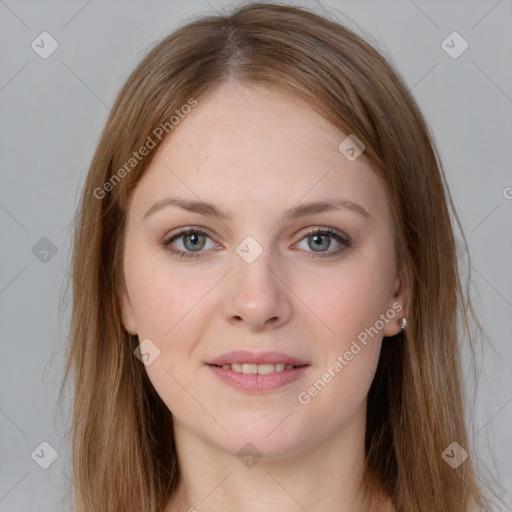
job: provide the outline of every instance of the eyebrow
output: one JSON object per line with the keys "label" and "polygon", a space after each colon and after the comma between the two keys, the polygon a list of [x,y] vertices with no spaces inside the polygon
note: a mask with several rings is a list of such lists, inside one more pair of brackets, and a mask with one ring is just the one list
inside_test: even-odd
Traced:
{"label": "eyebrow", "polygon": [[[345,209],[362,215],[371,220],[370,214],[364,208],[357,204],[350,201],[338,199],[340,200],[328,200],[305,203],[286,210],[283,213],[282,220],[294,220],[309,215],[336,210],[341,210]],[[203,201],[197,200],[187,200],[175,197],[167,197],[157,202],[144,214],[143,219],[144,220],[151,215],[167,207],[172,206],[178,207],[191,212],[206,216],[211,216],[226,221],[231,219],[232,215],[229,211],[225,211],[217,205]]]}

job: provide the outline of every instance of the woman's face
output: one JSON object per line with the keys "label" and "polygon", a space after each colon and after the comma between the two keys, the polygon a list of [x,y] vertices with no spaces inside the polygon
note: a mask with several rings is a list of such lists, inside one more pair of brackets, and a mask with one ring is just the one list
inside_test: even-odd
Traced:
{"label": "woman's face", "polygon": [[347,136],[298,100],[264,88],[225,84],[203,97],[163,143],[132,196],[127,219],[124,260],[126,290],[122,291],[123,322],[127,331],[138,335],[149,379],[173,415],[176,435],[197,439],[232,453],[250,449],[268,456],[293,455],[337,436],[364,431],[367,394],[377,366],[382,338],[399,333],[398,319],[403,316],[403,288],[396,276],[393,225],[383,186],[362,155],[355,159],[348,140],[340,151],[339,145]]}

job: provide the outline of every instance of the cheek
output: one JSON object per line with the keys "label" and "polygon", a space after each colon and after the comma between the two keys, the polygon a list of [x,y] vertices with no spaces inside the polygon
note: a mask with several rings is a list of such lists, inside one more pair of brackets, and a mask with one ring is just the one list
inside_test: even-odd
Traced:
{"label": "cheek", "polygon": [[[311,308],[328,328],[323,330],[327,335],[318,337],[318,344],[323,346],[324,358],[315,373],[302,391],[300,403],[307,407],[312,407],[319,416],[328,411],[329,421],[333,426],[342,423],[362,404],[370,388],[378,364],[382,341],[383,321],[381,315],[386,313],[389,304],[390,292],[394,274],[394,270],[392,258],[385,258],[375,249],[360,253],[361,257],[339,266],[335,274],[330,274],[316,282],[319,286],[308,288],[308,296],[311,300]],[[390,314],[389,321],[393,321]]]}
{"label": "cheek", "polygon": [[[140,252],[127,253],[125,264],[125,275],[137,324],[139,342],[149,339],[157,346],[158,355],[145,369],[153,386],[163,401],[178,419],[185,420],[190,409],[196,415],[202,414],[200,408],[196,409],[197,405],[186,391],[194,389],[195,383],[190,374],[191,354],[198,338],[196,331],[200,331],[202,317],[201,298],[208,289],[208,283],[201,279],[196,279],[176,267],[172,268],[156,250],[151,253]],[[181,411],[185,411],[182,418]]]}
{"label": "cheek", "polygon": [[165,342],[197,305],[208,288],[208,282],[203,279],[199,279],[166,261],[167,256],[162,249],[154,248],[150,252],[140,251],[127,251],[125,259],[125,274],[127,283],[140,337],[151,338]]}
{"label": "cheek", "polygon": [[[339,266],[335,271],[331,269],[313,280],[302,280],[296,289],[298,297],[304,297],[304,301],[313,314],[313,318],[317,319],[321,330],[322,337],[336,347],[348,343],[360,333],[375,325],[381,314],[385,312],[388,307],[393,273],[393,269],[385,262],[376,258],[365,258],[361,257]],[[382,330],[382,325],[378,324],[378,331]]]}

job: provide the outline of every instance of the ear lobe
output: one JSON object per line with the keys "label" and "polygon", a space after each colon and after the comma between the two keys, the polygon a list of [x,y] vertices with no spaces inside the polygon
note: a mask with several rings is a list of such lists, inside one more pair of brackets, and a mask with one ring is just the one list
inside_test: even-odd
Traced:
{"label": "ear lobe", "polygon": [[135,317],[132,305],[126,289],[123,285],[119,293],[119,297],[121,308],[123,325],[125,329],[129,334],[136,335],[138,334]]}
{"label": "ear lobe", "polygon": [[404,276],[396,278],[394,285],[395,294],[388,304],[388,315],[389,320],[385,325],[383,332],[384,337],[393,336],[401,332],[399,325],[400,318],[408,318],[408,288]]}

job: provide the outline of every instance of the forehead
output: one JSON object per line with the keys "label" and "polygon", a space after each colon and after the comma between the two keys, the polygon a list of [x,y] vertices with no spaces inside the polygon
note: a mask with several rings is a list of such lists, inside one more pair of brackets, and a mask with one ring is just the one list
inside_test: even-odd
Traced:
{"label": "forehead", "polygon": [[302,100],[272,89],[228,83],[224,84],[198,99],[198,105],[186,115],[162,143],[135,192],[142,203],[163,198],[167,195],[179,195],[192,199],[213,200],[235,211],[249,205],[268,209],[282,203],[283,209],[303,199],[309,201],[340,197],[364,204],[366,208],[376,210],[376,214],[383,214],[386,209],[386,200],[383,187],[363,155],[354,161],[350,161],[339,151],[338,146],[348,135],[334,126],[318,114]]}

